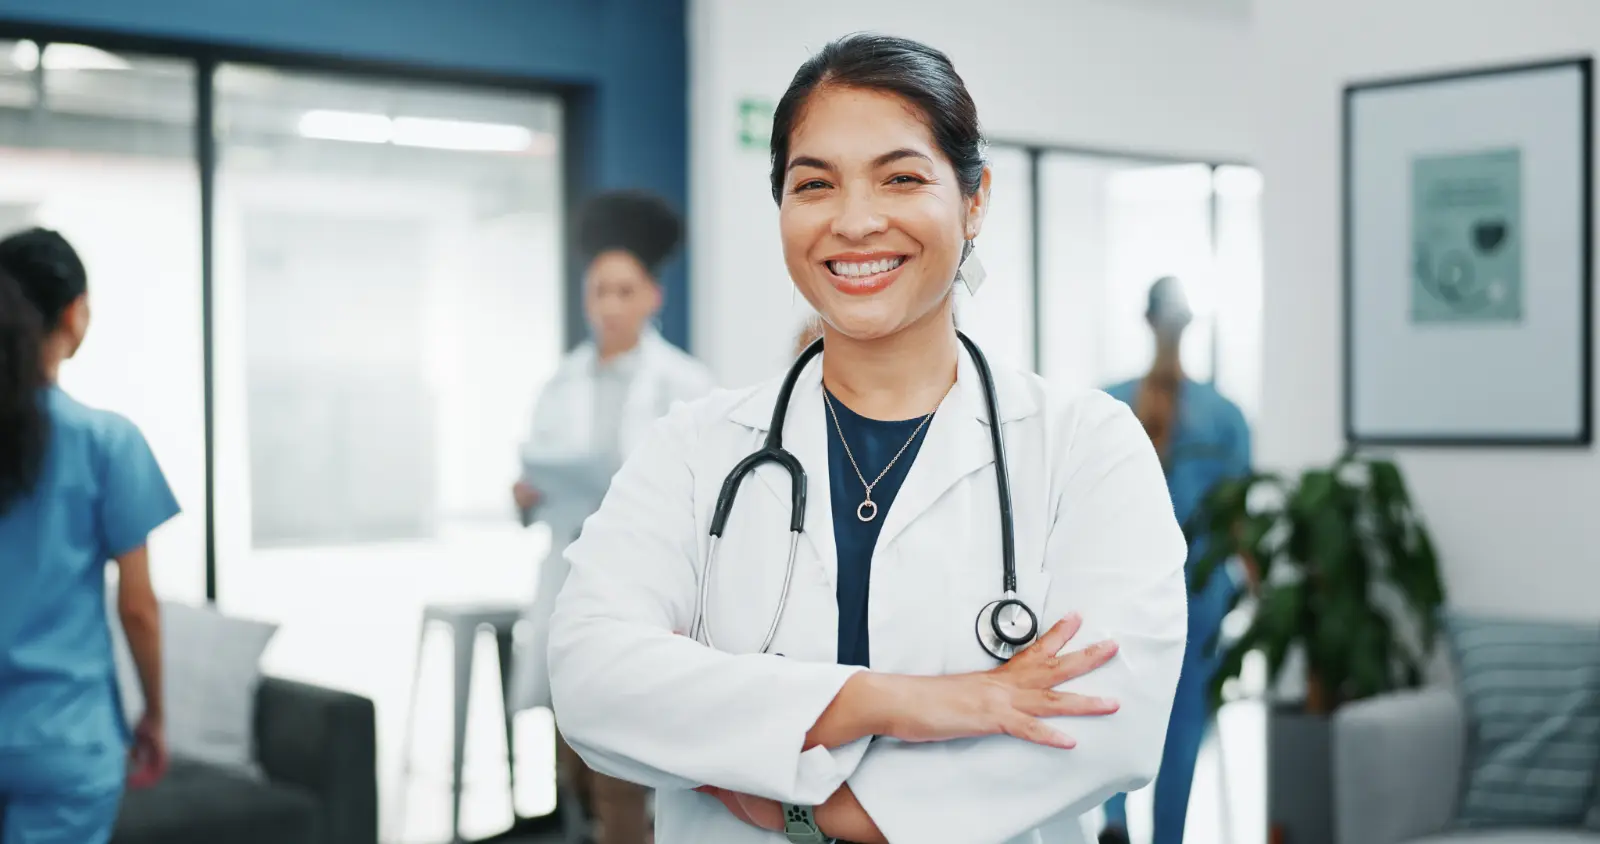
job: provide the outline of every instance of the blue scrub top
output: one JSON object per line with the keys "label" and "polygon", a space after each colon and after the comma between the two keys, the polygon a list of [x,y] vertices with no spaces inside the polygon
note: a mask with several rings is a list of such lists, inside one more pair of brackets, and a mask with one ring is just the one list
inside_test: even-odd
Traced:
{"label": "blue scrub top", "polygon": [[[1168,487],[1177,520],[1187,529],[1210,490],[1222,480],[1246,476],[1251,470],[1251,440],[1249,428],[1240,409],[1210,385],[1184,379],[1179,390],[1177,416],[1164,461]],[[1241,584],[1233,571],[1221,571],[1211,579],[1203,592],[1190,598],[1189,623],[1192,646],[1212,639]],[[1135,408],[1142,379],[1123,382],[1107,388],[1108,394]],[[1204,556],[1206,546],[1203,539],[1190,540],[1186,565],[1192,579],[1194,565]],[[1215,656],[1191,646],[1188,655],[1192,658]]]}
{"label": "blue scrub top", "polygon": [[[856,414],[830,393],[829,398],[838,420],[837,428],[831,415],[825,420],[829,434],[830,493],[837,561],[837,599],[839,614],[837,663],[870,667],[869,588],[872,557],[882,525],[932,423],[920,427],[923,417],[902,421],[879,421]],[[841,430],[866,482],[871,482],[905,446],[905,451],[872,490],[871,498],[878,508],[876,515],[869,523],[858,519],[857,509],[866,496],[864,485],[840,441]]]}
{"label": "blue scrub top", "polygon": [[50,422],[50,439],[38,482],[30,494],[14,502],[0,517],[0,758],[77,752],[121,761],[129,736],[118,692],[106,598],[106,563],[145,544],[151,531],[177,514],[180,509],[147,443],[137,427],[119,415],[86,407],[55,386],[41,394]]}
{"label": "blue scrub top", "polygon": [[[1250,432],[1240,409],[1210,385],[1185,379],[1180,386],[1176,426],[1169,439],[1168,454],[1163,455],[1169,491],[1178,521],[1186,527],[1211,489],[1222,480],[1248,475],[1251,470],[1251,445]],[[1136,407],[1141,379],[1114,384],[1105,391],[1132,407]],[[1200,558],[1198,549],[1191,546],[1189,557],[1191,565]]]}

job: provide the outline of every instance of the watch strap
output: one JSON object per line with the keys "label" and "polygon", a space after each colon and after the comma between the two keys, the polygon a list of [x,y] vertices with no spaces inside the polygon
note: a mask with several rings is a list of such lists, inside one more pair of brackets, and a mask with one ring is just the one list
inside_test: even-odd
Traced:
{"label": "watch strap", "polygon": [[816,822],[813,807],[797,805],[782,803],[785,836],[793,844],[833,844],[832,840],[823,834]]}

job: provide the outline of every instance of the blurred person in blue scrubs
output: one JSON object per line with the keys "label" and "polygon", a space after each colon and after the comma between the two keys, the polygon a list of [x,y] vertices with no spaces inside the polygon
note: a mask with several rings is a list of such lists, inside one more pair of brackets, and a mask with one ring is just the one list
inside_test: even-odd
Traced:
{"label": "blurred person in blue scrubs", "polygon": [[[1155,361],[1146,376],[1107,387],[1107,393],[1129,405],[1146,429],[1162,462],[1177,519],[1187,528],[1205,497],[1219,481],[1249,474],[1251,470],[1251,436],[1241,410],[1211,385],[1190,380],[1183,372],[1179,352],[1182,335],[1193,317],[1179,279],[1165,276],[1154,283],[1148,293],[1146,319],[1155,337]],[[1207,690],[1220,658],[1215,648],[1209,648],[1249,570],[1238,576],[1212,578],[1203,592],[1189,597],[1188,644],[1168,728],[1163,756],[1154,787],[1152,844],[1182,844],[1192,782],[1200,749],[1211,719]],[[1106,825],[1099,838],[1101,844],[1128,844],[1126,795],[1117,795],[1105,804]],[[1202,543],[1191,540],[1188,557],[1189,574],[1204,552]]]}
{"label": "blurred person in blue scrubs", "polygon": [[[57,385],[57,371],[80,347],[90,324],[86,270],[71,246],[57,233],[35,228],[0,241],[0,817],[0,842],[95,844],[109,840],[124,788],[154,784],[166,769],[158,605],[151,584],[146,543],[149,533],[178,513],[178,506],[140,430],[123,417],[80,404]],[[130,735],[119,695],[106,597],[107,564],[114,560],[119,568],[117,605],[143,689],[146,710]]]}

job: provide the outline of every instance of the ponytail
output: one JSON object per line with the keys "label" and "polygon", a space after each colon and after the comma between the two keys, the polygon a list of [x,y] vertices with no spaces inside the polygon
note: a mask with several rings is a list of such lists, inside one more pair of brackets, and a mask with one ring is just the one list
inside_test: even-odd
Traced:
{"label": "ponytail", "polygon": [[43,316],[18,283],[0,265],[0,515],[4,515],[17,500],[32,490],[42,465],[48,438],[48,422],[39,397],[45,381],[41,357],[44,334]]}
{"label": "ponytail", "polygon": [[79,255],[58,232],[34,227],[0,240],[0,516],[20,498],[31,492],[43,463],[49,434],[49,424],[40,394],[47,381],[42,358],[45,338],[58,327],[64,313],[87,289],[87,274]]}

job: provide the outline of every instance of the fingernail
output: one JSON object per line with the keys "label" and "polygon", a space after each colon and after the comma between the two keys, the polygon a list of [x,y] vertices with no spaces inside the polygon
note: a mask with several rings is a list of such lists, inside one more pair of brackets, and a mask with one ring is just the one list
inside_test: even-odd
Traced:
{"label": "fingernail", "polygon": [[1119,708],[1119,703],[1115,699],[1103,698],[1096,698],[1096,704],[1101,708],[1112,710]]}
{"label": "fingernail", "polygon": [[1070,624],[1080,622],[1080,615],[1076,612],[1071,612],[1062,618],[1061,624]]}
{"label": "fingernail", "polygon": [[1101,654],[1114,653],[1117,649],[1117,643],[1111,640],[1105,640],[1094,645],[1097,653]]}

